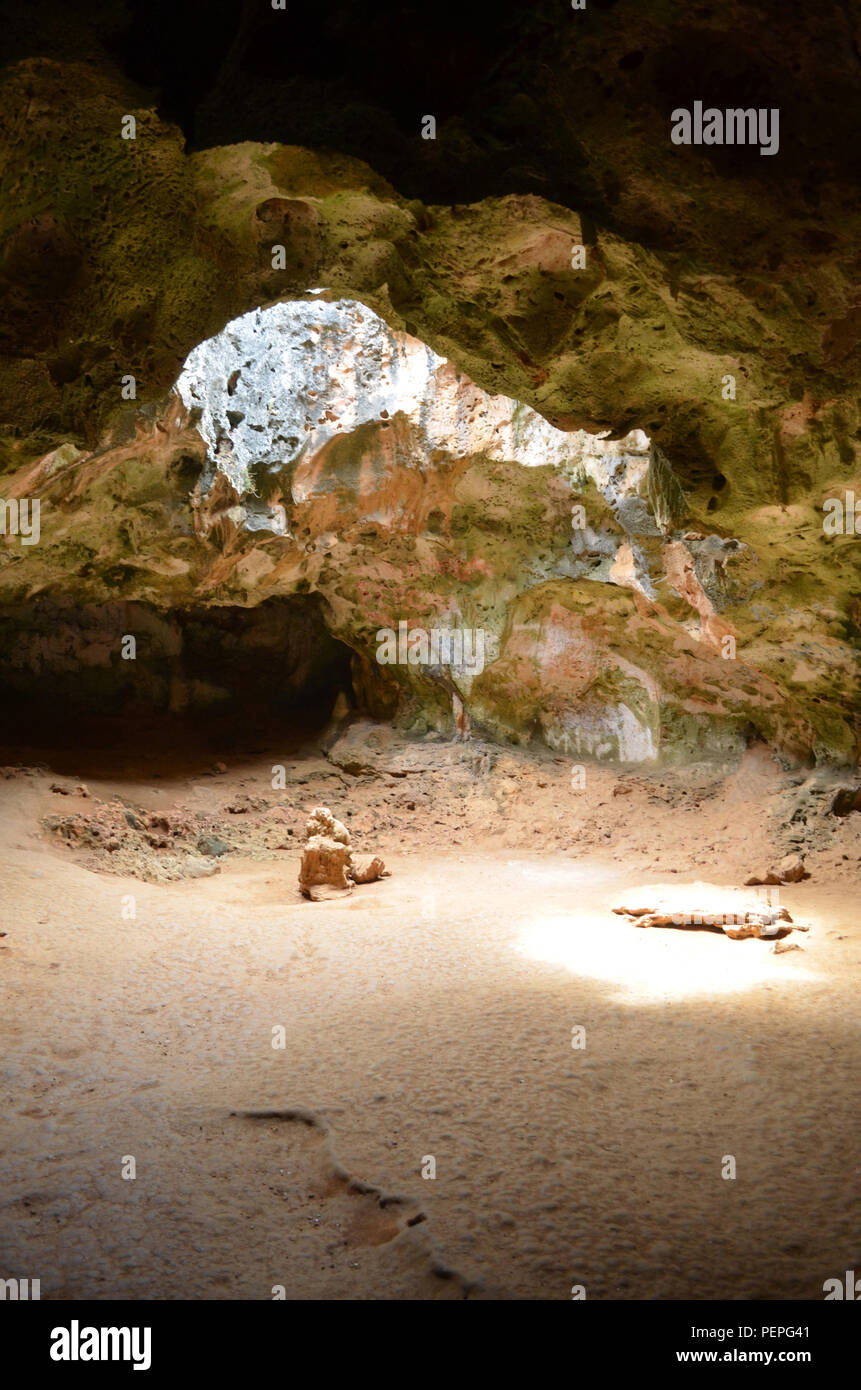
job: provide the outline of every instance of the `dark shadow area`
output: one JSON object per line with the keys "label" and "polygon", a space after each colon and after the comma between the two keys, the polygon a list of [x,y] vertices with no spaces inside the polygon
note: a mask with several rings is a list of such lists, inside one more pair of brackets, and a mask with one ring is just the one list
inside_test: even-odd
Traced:
{"label": "dark shadow area", "polygon": [[[617,216],[616,199],[629,174],[616,155],[598,154],[608,121],[620,131],[650,129],[655,148],[667,155],[670,111],[698,100],[720,107],[780,107],[784,134],[777,158],[749,158],[749,151],[719,146],[705,151],[720,173],[769,185],[782,178],[804,182],[814,204],[822,182],[858,180],[856,41],[846,6],[826,0],[813,11],[774,0],[749,0],[724,7],[723,22],[711,7],[645,6],[637,0],[592,0],[577,12],[564,0],[537,0],[536,4],[380,3],[370,7],[334,0],[276,8],[259,0],[141,0],[74,6],[51,0],[29,9],[7,0],[0,4],[7,63],[36,55],[109,66],[140,87],[164,118],[180,126],[191,150],[244,141],[279,141],[354,155],[368,162],[403,194],[430,202],[467,202],[514,192],[539,194],[610,225]],[[428,113],[438,122],[437,140],[422,140],[419,125]]]}
{"label": "dark shadow area", "polygon": [[160,611],[139,602],[84,606],[44,599],[0,612],[0,762],[41,762],[69,774],[176,775],[223,757],[298,748],[325,727],[339,693],[352,702],[351,650],[328,633],[315,595],[271,600],[252,610],[232,607]]}

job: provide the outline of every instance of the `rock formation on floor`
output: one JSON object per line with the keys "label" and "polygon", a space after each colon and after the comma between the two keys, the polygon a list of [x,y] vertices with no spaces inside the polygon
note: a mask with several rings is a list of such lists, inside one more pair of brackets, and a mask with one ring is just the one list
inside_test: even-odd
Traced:
{"label": "rock formation on floor", "polygon": [[351,840],[350,833],[341,821],[337,820],[327,807],[320,806],[313,808],[306,825],[306,840],[316,837],[324,837],[346,847],[350,846]]}
{"label": "rock formation on floor", "polygon": [[769,885],[778,885],[782,883],[797,883],[810,876],[805,867],[802,857],[795,853],[786,854],[774,869],[759,869],[745,880],[746,886]]}
{"label": "rock formation on floor", "polygon": [[327,807],[315,807],[311,813],[306,826],[306,840],[302,850],[299,884],[301,894],[315,902],[350,893],[356,883],[363,884],[390,875],[379,856],[363,856],[354,863],[350,847],[350,835],[346,828]]}
{"label": "rock formation on floor", "polygon": [[[625,905],[613,906],[612,911],[629,919],[638,927],[719,928],[732,940],[756,937],[772,939],[784,936],[788,930],[808,930],[795,924],[787,909],[770,900],[711,884],[696,883],[677,887],[644,889],[641,893],[628,896]],[[788,929],[783,923],[793,924]]]}

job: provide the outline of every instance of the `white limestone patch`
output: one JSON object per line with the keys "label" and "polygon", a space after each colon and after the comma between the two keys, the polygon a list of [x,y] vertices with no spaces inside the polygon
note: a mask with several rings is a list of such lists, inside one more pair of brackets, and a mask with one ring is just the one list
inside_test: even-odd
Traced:
{"label": "white limestone patch", "polygon": [[[551,465],[576,482],[591,478],[610,506],[621,515],[627,505],[642,514],[653,455],[648,435],[636,429],[619,441],[581,431],[559,431],[530,407],[505,396],[491,396],[417,338],[396,331],[364,304],[348,299],[332,301],[316,298],[282,302],[241,316],[191,351],[175,386],[187,409],[201,412],[198,427],[206,443],[211,465],[225,475],[245,503],[257,493],[253,469],[279,470],[316,454],[333,439],[374,421],[382,426],[400,416],[408,420],[415,445],[403,466],[430,466],[433,455],[459,458],[480,455],[525,466]],[[260,509],[245,524],[261,530]]]}
{"label": "white limestone patch", "polygon": [[576,710],[557,721],[543,720],[545,739],[550,747],[570,755],[634,764],[655,761],[658,755],[652,729],[640,721],[627,705],[620,703],[597,711]]}
{"label": "white limestone patch", "polygon": [[428,382],[443,360],[415,339],[398,340],[381,318],[354,301],[298,300],[253,311],[229,323],[222,332],[198,345],[188,356],[176,386],[186,408],[201,410],[199,429],[208,447],[210,462],[226,476],[240,495],[255,491],[251,470],[256,465],[278,469],[324,447],[337,434],[349,433],[365,422],[385,418],[397,409],[418,413],[423,403]]}

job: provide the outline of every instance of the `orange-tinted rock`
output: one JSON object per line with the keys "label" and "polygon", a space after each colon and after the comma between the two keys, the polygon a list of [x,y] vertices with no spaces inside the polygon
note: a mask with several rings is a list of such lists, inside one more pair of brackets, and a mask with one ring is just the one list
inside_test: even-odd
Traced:
{"label": "orange-tinted rock", "polygon": [[353,860],[350,875],[354,882],[360,884],[369,883],[390,875],[390,871],[386,869],[383,860],[378,856],[361,856]]}
{"label": "orange-tinted rock", "polygon": [[351,855],[347,846],[323,836],[316,835],[311,837],[303,848],[299,880],[299,887],[304,896],[311,898],[350,893],[354,887],[349,875]]}

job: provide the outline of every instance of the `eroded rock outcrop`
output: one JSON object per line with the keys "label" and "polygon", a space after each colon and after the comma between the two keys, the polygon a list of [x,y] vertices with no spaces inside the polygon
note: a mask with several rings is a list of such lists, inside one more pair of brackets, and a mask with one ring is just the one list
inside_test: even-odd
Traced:
{"label": "eroded rock outcrop", "polygon": [[[242,316],[191,352],[176,385],[178,393],[199,424],[211,469],[198,490],[198,506],[205,507],[217,474],[223,475],[239,499],[235,517],[246,529],[285,534],[284,508],[276,501],[261,509],[276,479],[297,505],[322,491],[337,491],[340,481],[327,466],[335,444],[366,429],[376,436],[395,427],[398,466],[425,474],[476,457],[533,468],[550,466],[570,482],[593,484],[627,536],[660,536],[684,510],[684,499],[676,478],[642,431],[635,430],[620,440],[556,428],[529,406],[503,395],[489,395],[426,344],[392,328],[366,305],[350,299],[326,299],[320,290],[312,298],[282,302]],[[651,588],[639,548],[632,548],[632,582]],[[217,517],[209,508],[202,521],[204,533]]]}
{"label": "eroded rock outcrop", "polygon": [[[193,582],[204,596],[239,594],[247,605],[280,595],[319,593],[329,631],[355,652],[354,685],[368,712],[395,715],[412,731],[481,729],[496,737],[527,740],[537,731],[550,746],[575,755],[636,762],[689,757],[696,750],[732,756],[754,732],[797,757],[816,747],[817,731],[801,705],[736,651],[734,626],[717,611],[728,603],[728,567],[751,562],[742,543],[684,528],[685,498],[669,463],[640,430],[620,439],[557,427],[512,397],[489,395],[426,344],[393,329],[365,304],[315,294],[247,314],[193,351],[178,381],[176,397],[155,422],[152,458],[160,456],[171,480],[179,450],[183,477],[198,472],[190,497],[194,537],[185,535],[159,570],[173,594]],[[66,463],[57,473],[53,457],[32,468],[20,484],[69,496],[113,494],[118,469],[132,471],[137,443]],[[483,655],[480,664],[435,656],[381,656],[380,635],[409,628],[443,637],[424,650],[442,651],[465,632]],[[68,529],[47,518],[48,541],[68,545]],[[200,465],[191,436],[207,448]]]}
{"label": "eroded rock outcrop", "polygon": [[[686,500],[668,462],[641,430],[619,439],[556,427],[524,403],[487,393],[421,341],[394,330],[365,304],[314,294],[245,315],[192,352],[176,388],[207,444],[207,465],[193,497],[199,535],[221,526],[292,539],[289,526],[316,537],[303,548],[324,553],[315,581],[328,597],[338,633],[373,659],[374,627],[395,629],[405,613],[416,627],[481,628],[490,668],[450,667],[428,673],[405,661],[394,677],[422,699],[444,696],[454,721],[466,714],[505,737],[538,727],[550,745],[580,755],[641,763],[696,742],[698,721],[710,718],[714,746],[732,747],[742,711],[773,741],[795,750],[810,740],[803,719],[771,684],[739,662],[726,662],[722,642],[735,631],[716,611],[727,566],[745,552],[740,542],[681,529]],[[507,513],[510,539],[493,558],[478,545],[472,567],[456,566],[456,584],[445,556],[456,548],[458,497],[470,493],[490,512]],[[426,572],[438,577],[430,592],[414,582],[414,564],[382,567],[360,542],[381,531],[390,538],[425,534]],[[541,537],[539,525],[518,536],[517,513],[544,496],[549,536]],[[524,604],[507,598],[505,586],[516,580],[529,592]],[[673,612],[657,598],[662,583],[678,598]],[[563,498],[569,512],[566,543],[559,534]],[[612,595],[613,589],[632,593],[627,610]]]}
{"label": "eroded rock outcrop", "polygon": [[312,810],[306,826],[306,839],[302,852],[299,881],[299,888],[303,895],[315,902],[351,893],[356,883],[365,884],[390,875],[381,858],[377,856],[363,856],[353,863],[349,832],[327,807],[317,807]]}
{"label": "eroded rock outcrop", "polygon": [[721,930],[733,940],[754,937],[772,939],[781,938],[791,929],[806,931],[807,927],[798,927],[785,907],[768,900],[713,884],[698,883],[681,887],[647,889],[635,897],[634,905],[619,905],[612,908],[612,912],[626,917],[639,927],[709,928]]}

